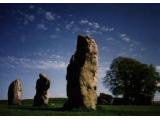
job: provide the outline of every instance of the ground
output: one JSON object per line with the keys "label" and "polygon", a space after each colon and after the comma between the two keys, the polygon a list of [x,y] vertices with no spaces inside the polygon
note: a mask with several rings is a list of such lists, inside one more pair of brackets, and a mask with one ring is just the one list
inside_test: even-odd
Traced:
{"label": "ground", "polygon": [[32,107],[32,100],[23,100],[21,106],[9,106],[7,105],[7,101],[0,101],[0,116],[40,116],[117,116],[121,115],[126,116],[142,116],[155,115],[160,115],[160,106],[156,105],[150,106],[140,106],[122,105],[98,105],[97,107],[97,111],[92,111],[81,109],[75,109],[71,111],[63,111],[60,109],[65,101],[65,99],[61,98],[57,98],[55,99],[50,99],[50,102],[48,107]]}

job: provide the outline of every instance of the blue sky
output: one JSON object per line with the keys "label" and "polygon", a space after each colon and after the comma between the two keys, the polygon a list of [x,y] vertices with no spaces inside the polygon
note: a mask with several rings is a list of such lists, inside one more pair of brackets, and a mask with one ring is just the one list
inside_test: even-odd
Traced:
{"label": "blue sky", "polygon": [[[33,98],[35,94],[35,86],[39,73],[45,73],[51,81],[51,87],[49,90],[49,97],[66,97],[66,67],[69,62],[71,55],[75,53],[77,38],[77,34],[88,35],[93,37],[98,45],[99,51],[99,72],[98,93],[101,92],[109,93],[104,87],[102,83],[102,79],[105,75],[105,72],[109,67],[113,59],[119,56],[126,56],[135,58],[145,63],[154,64],[159,72],[160,70],[160,33],[160,4],[0,4],[0,79],[0,99],[7,99],[7,91],[10,83],[17,78],[21,79],[23,90],[22,98]],[[157,92],[155,100],[160,99],[160,95]]]}

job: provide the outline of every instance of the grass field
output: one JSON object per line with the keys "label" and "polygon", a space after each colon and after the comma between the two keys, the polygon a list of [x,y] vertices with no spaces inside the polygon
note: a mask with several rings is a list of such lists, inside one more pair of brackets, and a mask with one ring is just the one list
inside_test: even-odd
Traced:
{"label": "grass field", "polygon": [[81,109],[75,109],[71,111],[63,111],[60,109],[65,101],[65,99],[61,98],[58,98],[54,99],[50,99],[50,102],[48,107],[32,107],[32,100],[23,100],[21,106],[9,106],[7,105],[7,101],[0,101],[0,116],[117,116],[121,115],[126,116],[143,116],[156,115],[154,116],[160,115],[160,106],[140,106],[122,105],[98,105],[96,111],[92,111]]}

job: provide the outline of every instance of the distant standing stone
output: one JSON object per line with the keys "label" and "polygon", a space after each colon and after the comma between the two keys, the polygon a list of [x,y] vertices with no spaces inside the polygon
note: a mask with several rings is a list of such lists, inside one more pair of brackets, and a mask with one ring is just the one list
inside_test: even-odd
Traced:
{"label": "distant standing stone", "polygon": [[21,105],[21,101],[22,89],[21,85],[20,80],[16,79],[18,80],[13,81],[10,85],[8,91],[8,104],[11,105]]}
{"label": "distant standing stone", "polygon": [[49,88],[50,88],[50,82],[48,78],[44,75],[43,74],[39,74],[39,79],[37,80],[36,87],[36,94],[34,98],[33,105],[33,106],[37,106],[46,105],[48,104],[48,97],[47,93]]}
{"label": "distant standing stone", "polygon": [[97,78],[98,60],[98,49],[96,44],[94,40],[91,38],[87,36],[86,37],[82,36],[78,36],[77,47],[75,54],[71,57],[70,62],[67,68],[67,73],[66,77],[67,81],[67,93],[68,99],[66,103],[64,105],[64,109],[69,109],[81,107],[84,107],[88,109],[92,109],[95,110],[96,108],[97,100],[97,96],[96,92],[97,88]]}

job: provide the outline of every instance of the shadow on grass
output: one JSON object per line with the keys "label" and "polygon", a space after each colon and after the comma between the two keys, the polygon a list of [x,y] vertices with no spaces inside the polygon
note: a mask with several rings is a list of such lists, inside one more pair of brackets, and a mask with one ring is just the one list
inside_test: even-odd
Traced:
{"label": "shadow on grass", "polygon": [[28,110],[39,110],[52,111],[64,111],[62,107],[56,107],[52,106],[54,107],[42,106],[39,107],[35,106],[26,106],[20,105],[22,106],[11,106],[9,107],[15,109]]}
{"label": "shadow on grass", "polygon": [[[27,106],[22,105],[18,106],[11,106],[9,107],[13,109],[28,110],[36,110],[34,111],[38,110],[36,111],[40,110],[44,111],[42,110],[47,111],[54,111],[59,112],[57,111],[62,112],[68,112],[66,111],[70,112],[68,111],[77,112],[81,111],[86,112],[96,112],[93,110],[89,110],[82,107],[83,108],[79,107],[81,108],[76,108],[69,110],[67,110],[62,107],[47,106],[37,106],[39,107],[35,106]],[[99,109],[100,111],[102,110],[100,109]]]}
{"label": "shadow on grass", "polygon": [[34,107],[30,106],[32,107],[26,106],[19,106],[15,109],[29,110],[39,110],[52,111],[64,111],[63,108],[59,107],[60,108],[56,107]]}

